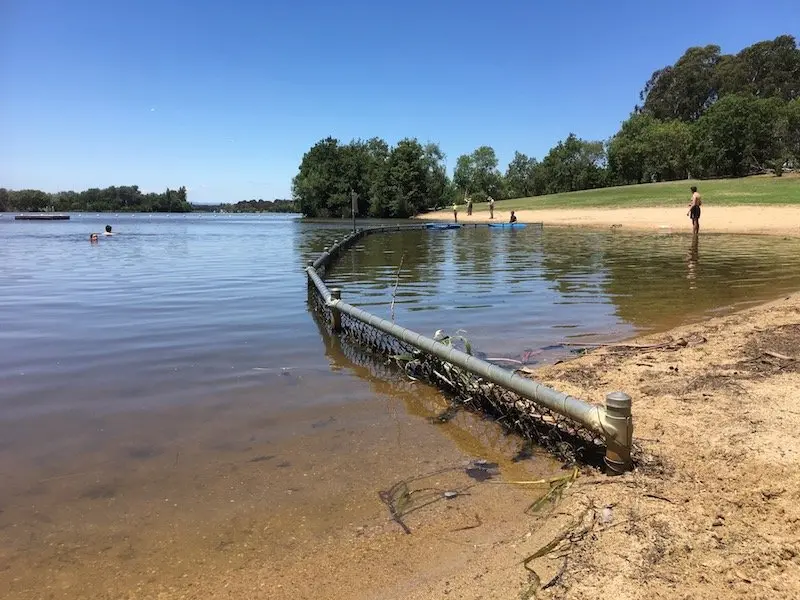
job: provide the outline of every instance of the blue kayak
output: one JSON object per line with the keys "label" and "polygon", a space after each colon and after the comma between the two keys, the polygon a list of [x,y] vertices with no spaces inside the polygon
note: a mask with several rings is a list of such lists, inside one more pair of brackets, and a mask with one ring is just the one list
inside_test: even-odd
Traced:
{"label": "blue kayak", "polygon": [[495,228],[524,228],[528,225],[524,223],[491,223],[487,226]]}
{"label": "blue kayak", "polygon": [[440,223],[429,223],[424,226],[428,229],[444,230],[451,229],[457,229],[461,228],[461,224],[457,224],[453,223],[454,224]]}

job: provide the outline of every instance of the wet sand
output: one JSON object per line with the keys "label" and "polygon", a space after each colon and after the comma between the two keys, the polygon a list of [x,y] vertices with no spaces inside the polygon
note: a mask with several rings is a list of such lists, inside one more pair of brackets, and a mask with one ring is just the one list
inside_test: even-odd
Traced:
{"label": "wet sand", "polygon": [[[303,409],[265,418],[262,397],[239,398],[234,412],[229,401],[200,407],[101,416],[91,423],[61,415],[35,425],[71,443],[57,452],[28,438],[19,423],[0,426],[0,474],[0,588],[4,599],[153,598],[377,598],[428,582],[439,582],[469,558],[473,543],[492,544],[497,537],[515,533],[519,515],[539,492],[500,483],[507,480],[547,477],[558,474],[559,464],[542,454],[514,462],[521,440],[504,434],[495,423],[462,411],[450,422],[434,426],[427,421],[447,407],[439,393],[412,383],[374,380],[372,400]],[[408,482],[403,522],[413,533],[406,535],[378,494],[403,481]],[[498,466],[489,481],[478,481],[466,471],[478,456]],[[456,498],[443,499],[443,491],[458,491]]]}
{"label": "wet sand", "polygon": [[[686,215],[687,210],[685,206],[639,208],[515,210],[520,223],[542,223],[546,225],[597,228],[620,228],[624,230],[665,231],[691,231],[691,222]],[[800,206],[715,206],[710,202],[702,207],[701,232],[769,234],[782,235],[800,235]],[[468,217],[463,206],[457,215],[460,223],[491,223],[488,211],[479,211]],[[453,221],[453,213],[449,209],[421,215],[420,219],[443,221]],[[500,206],[495,212],[495,222],[508,222],[510,212]]]}

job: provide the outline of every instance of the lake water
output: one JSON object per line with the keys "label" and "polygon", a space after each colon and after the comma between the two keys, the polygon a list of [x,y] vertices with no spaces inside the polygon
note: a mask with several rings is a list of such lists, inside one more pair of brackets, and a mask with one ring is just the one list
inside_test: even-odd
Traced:
{"label": "lake water", "polygon": [[[479,457],[499,462],[504,475],[550,476],[559,466],[544,456],[514,463],[520,443],[484,420],[466,414],[441,427],[426,421],[446,404],[435,390],[399,380],[368,356],[329,337],[308,310],[303,266],[347,229],[347,224],[310,224],[289,216],[186,215],[75,216],[68,222],[16,222],[2,214],[0,228],[0,584],[13,598],[142,597],[176,594],[190,581],[231,582],[239,570],[270,563],[257,581],[263,597],[329,597],[304,579],[305,593],[286,594],[281,585],[296,585],[298,557],[308,557],[323,539],[347,548],[357,524],[387,521],[376,493],[397,481]],[[645,235],[529,228],[520,230],[418,231],[364,238],[327,276],[348,301],[388,318],[393,296],[397,322],[427,335],[462,330],[479,352],[532,363],[567,357],[564,342],[617,340],[774,297],[800,288],[800,240],[749,236],[703,235],[696,243],[687,235]],[[119,234],[91,245],[87,236],[109,222]],[[414,526],[429,527],[421,511]]]}

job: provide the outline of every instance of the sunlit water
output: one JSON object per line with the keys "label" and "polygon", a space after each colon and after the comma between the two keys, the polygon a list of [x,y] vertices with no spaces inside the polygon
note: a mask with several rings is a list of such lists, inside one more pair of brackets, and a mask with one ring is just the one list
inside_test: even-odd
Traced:
{"label": "sunlit water", "polygon": [[800,240],[765,236],[705,235],[697,239],[690,235],[599,232],[553,228],[509,230],[466,227],[462,230],[418,231],[367,237],[332,268],[328,276],[329,285],[342,288],[343,299],[390,319],[393,308],[396,322],[430,336],[440,328],[450,335],[460,331],[479,350],[492,356],[524,358],[533,362],[565,357],[570,351],[561,344],[613,340],[668,327],[771,298],[800,287]]}
{"label": "sunlit water", "polygon": [[[517,449],[512,439],[496,437],[492,425],[462,416],[446,427],[433,427],[424,419],[445,406],[434,390],[397,381],[377,363],[332,339],[307,310],[305,263],[349,228],[347,224],[309,224],[289,216],[179,215],[74,215],[69,222],[16,222],[4,214],[0,218],[0,587],[15,597],[87,597],[99,586],[116,598],[120,590],[145,589],[147,593],[180,583],[189,571],[207,572],[209,563],[238,569],[248,561],[288,561],[360,514],[383,510],[374,493],[401,478],[472,455],[507,461]],[[619,339],[777,296],[800,287],[800,242],[771,237],[703,235],[696,245],[690,236],[600,233],[531,227],[516,231],[465,228],[459,231],[422,231],[367,237],[327,274],[346,299],[389,319],[394,298],[394,320],[423,333],[462,331],[479,353],[534,363],[568,356],[564,343]],[[110,223],[119,234],[90,245],[88,235]],[[539,457],[525,468],[544,474],[558,465]]]}

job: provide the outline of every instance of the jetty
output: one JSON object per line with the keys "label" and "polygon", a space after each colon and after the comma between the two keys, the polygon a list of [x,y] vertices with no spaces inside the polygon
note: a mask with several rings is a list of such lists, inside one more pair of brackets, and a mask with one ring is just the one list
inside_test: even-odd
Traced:
{"label": "jetty", "polygon": [[35,214],[22,214],[14,216],[14,220],[48,221],[65,220],[69,220],[71,216],[62,214],[40,213]]}

